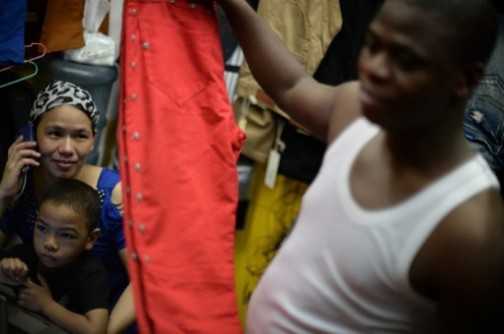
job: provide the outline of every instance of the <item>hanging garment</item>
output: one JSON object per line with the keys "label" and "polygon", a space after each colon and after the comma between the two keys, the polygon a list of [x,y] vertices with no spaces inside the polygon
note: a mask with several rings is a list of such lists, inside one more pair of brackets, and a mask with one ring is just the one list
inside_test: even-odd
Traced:
{"label": "hanging garment", "polygon": [[123,37],[121,57],[121,101],[118,127],[120,168],[123,184],[124,213],[130,274],[134,292],[137,321],[141,333],[241,333],[236,302],[233,256],[235,217],[238,193],[238,180],[236,164],[244,136],[235,123],[224,81],[224,65],[215,10],[193,1],[138,1],[130,0],[125,2],[123,22]]}
{"label": "hanging garment", "polygon": [[278,175],[274,189],[267,188],[263,182],[267,167],[263,164],[256,163],[249,188],[249,198],[244,223],[236,232],[235,257],[235,275],[240,317],[243,327],[246,327],[246,315],[249,300],[264,271],[275,255],[283,240],[290,230],[300,209],[302,197],[307,188],[308,184],[280,175]]}
{"label": "hanging garment", "polygon": [[231,56],[226,60],[225,73],[224,75],[229,98],[232,103],[235,99],[235,91],[239,76],[239,70],[244,60],[243,52],[240,46],[237,46]]}
{"label": "hanging garment", "polygon": [[[338,34],[342,27],[342,18],[339,0],[293,0],[289,1],[279,0],[270,0],[266,1],[259,1],[257,12],[285,43],[288,48],[296,57],[310,75],[315,72],[334,37]],[[246,62],[240,73],[240,79],[237,94],[241,96],[255,95],[259,87],[252,75]]]}
{"label": "hanging garment", "polygon": [[47,52],[52,52],[78,48],[85,46],[84,35],[84,30],[82,21],[84,8],[85,4],[85,0],[48,0],[41,36],[41,41],[46,47]]}
{"label": "hanging garment", "polygon": [[[32,43],[40,43],[41,37],[42,28],[44,20],[46,13],[47,5],[47,1],[28,1],[27,6],[27,15],[25,25],[25,33],[24,35],[25,45],[28,45]],[[33,51],[25,50],[27,53],[24,58],[30,58],[35,56],[44,51],[38,48],[33,48]]]}
{"label": "hanging garment", "polygon": [[247,139],[244,144],[242,154],[248,158],[260,163],[267,162],[269,152],[274,144],[278,119],[282,117],[270,111],[272,107],[253,98],[243,97],[237,95],[233,103],[233,109],[237,122],[247,135]]}
{"label": "hanging garment", "polygon": [[348,81],[357,79],[357,62],[364,39],[371,21],[383,4],[384,0],[340,0],[341,15],[345,23],[330,44],[314,75],[314,79],[327,84],[336,85]]}
{"label": "hanging garment", "polygon": [[3,67],[23,63],[25,54],[24,43],[25,25],[27,9],[27,1],[11,0],[0,0],[0,68]]}
{"label": "hanging garment", "polygon": [[321,166],[324,154],[327,146],[326,143],[317,139],[288,122],[287,122],[281,133],[280,138],[284,145],[279,164],[278,173],[293,179],[310,184],[315,178]]}
{"label": "hanging garment", "polygon": [[[332,41],[342,28],[342,17],[340,7],[340,0],[293,0],[289,1],[279,0],[270,0],[266,1],[259,1],[257,12],[284,42],[289,49],[310,75],[313,75],[319,65]],[[281,109],[274,105],[262,91],[252,75],[246,61],[241,68],[239,79],[235,93],[244,100],[253,97],[246,115],[247,123],[245,130],[247,141],[242,152],[246,156],[259,162],[265,162],[272,147],[277,126],[276,117],[268,113],[276,113],[285,118],[290,119]],[[241,114],[242,104],[239,100],[235,107],[235,114]],[[257,104],[265,106],[267,108],[256,108]]]}
{"label": "hanging garment", "polygon": [[504,12],[499,14],[499,34],[495,48],[485,70],[485,74],[473,91],[472,95],[466,105],[464,120],[464,128],[465,136],[470,142],[483,156],[487,161],[496,175],[501,185],[501,192],[504,196],[504,92]]}
{"label": "hanging garment", "polygon": [[[0,104],[2,107],[2,111],[0,114],[0,172],[2,176],[8,155],[8,150],[15,138],[15,134],[16,130],[26,123],[29,119],[29,114],[35,97],[35,93],[30,85],[27,81],[23,81],[16,84],[0,89]],[[20,77],[11,71],[0,72],[0,83],[8,82],[18,80]]]}

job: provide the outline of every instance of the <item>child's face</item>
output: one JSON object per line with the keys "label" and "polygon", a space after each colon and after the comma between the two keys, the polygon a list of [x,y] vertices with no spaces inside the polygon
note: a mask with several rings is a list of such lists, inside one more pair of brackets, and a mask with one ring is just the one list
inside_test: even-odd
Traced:
{"label": "child's face", "polygon": [[58,268],[71,263],[84,251],[92,248],[98,234],[97,229],[93,231],[88,231],[86,224],[86,217],[64,205],[58,205],[50,201],[45,201],[41,205],[34,229],[34,244],[35,250],[43,266],[47,268]]}

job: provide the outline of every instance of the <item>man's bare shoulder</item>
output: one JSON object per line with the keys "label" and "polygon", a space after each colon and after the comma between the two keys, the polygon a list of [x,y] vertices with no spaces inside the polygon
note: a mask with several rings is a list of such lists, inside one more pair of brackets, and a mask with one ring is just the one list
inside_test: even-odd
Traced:
{"label": "man's bare shoulder", "polygon": [[470,328],[477,328],[483,332],[504,332],[504,323],[498,319],[504,311],[504,214],[503,200],[498,190],[490,189],[480,193],[461,205],[448,215],[435,230],[424,247],[431,248],[430,269],[431,287],[436,291],[439,314],[439,324],[442,331],[458,328],[462,334]]}
{"label": "man's bare shoulder", "polygon": [[504,206],[502,197],[497,189],[488,189],[474,196],[462,204],[445,217],[432,233],[418,254],[411,271],[413,285],[420,289],[425,286],[438,301],[441,307],[449,305],[450,312],[458,307],[457,313],[464,313],[471,314],[489,311],[493,311],[496,307],[504,307],[504,249]]}
{"label": "man's bare shoulder", "polygon": [[356,119],[362,115],[361,108],[358,98],[360,88],[360,84],[357,80],[339,85],[335,90],[334,95],[335,95],[333,109],[328,136],[328,143],[332,142],[344,129]]}
{"label": "man's bare shoulder", "polygon": [[443,241],[453,245],[465,246],[466,252],[469,248],[473,251],[481,251],[485,252],[493,243],[501,244],[504,250],[504,202],[497,188],[492,188],[481,192],[460,205],[444,218],[442,222],[434,232]]}

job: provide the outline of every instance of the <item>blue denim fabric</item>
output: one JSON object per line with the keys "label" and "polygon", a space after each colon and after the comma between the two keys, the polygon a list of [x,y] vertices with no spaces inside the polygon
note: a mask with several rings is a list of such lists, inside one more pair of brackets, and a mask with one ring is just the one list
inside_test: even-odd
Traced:
{"label": "blue denim fabric", "polygon": [[501,191],[504,195],[504,14],[499,14],[499,20],[500,30],[498,40],[494,51],[486,68],[485,75],[475,89],[472,96],[466,106],[464,118],[464,124],[465,136],[484,157],[487,161],[497,176],[501,185]]}
{"label": "blue denim fabric", "polygon": [[24,42],[25,26],[27,10],[27,1],[11,0],[0,0],[0,68],[3,67],[23,63],[25,54]]}

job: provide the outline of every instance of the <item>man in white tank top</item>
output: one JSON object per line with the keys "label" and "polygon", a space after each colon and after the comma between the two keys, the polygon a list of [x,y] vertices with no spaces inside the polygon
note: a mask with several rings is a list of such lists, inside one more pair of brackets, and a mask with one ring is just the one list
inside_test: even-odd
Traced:
{"label": "man in white tank top", "polygon": [[359,80],[334,87],[319,83],[309,76],[276,36],[243,0],[219,0],[238,38],[254,77],[279,107],[329,145],[319,174],[305,195],[299,218],[293,230],[267,269],[251,299],[247,319],[247,332],[260,334],[273,333],[504,333],[504,212],[497,181],[485,161],[472,149],[463,136],[462,120],[465,102],[481,76],[496,39],[497,25],[496,13],[488,0],[388,0],[371,24],[358,63]]}

